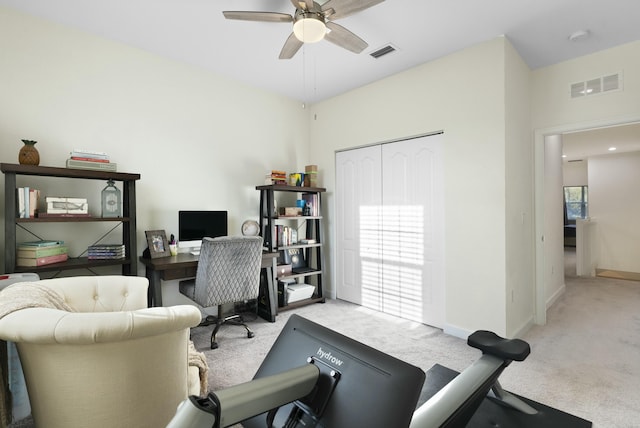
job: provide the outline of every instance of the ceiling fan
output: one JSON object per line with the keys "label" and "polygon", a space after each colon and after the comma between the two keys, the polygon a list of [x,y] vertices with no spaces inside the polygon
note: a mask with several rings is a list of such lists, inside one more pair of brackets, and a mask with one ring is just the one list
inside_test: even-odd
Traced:
{"label": "ceiling fan", "polygon": [[279,55],[279,59],[289,59],[293,57],[304,43],[313,43],[325,39],[339,46],[355,53],[361,53],[368,45],[364,40],[342,26],[335,24],[334,20],[346,17],[366,9],[380,3],[385,0],[329,0],[322,2],[310,0],[290,0],[296,9],[293,16],[285,13],[269,12],[237,11],[223,11],[225,18],[230,19],[252,21],[293,23],[293,31],[286,41]]}

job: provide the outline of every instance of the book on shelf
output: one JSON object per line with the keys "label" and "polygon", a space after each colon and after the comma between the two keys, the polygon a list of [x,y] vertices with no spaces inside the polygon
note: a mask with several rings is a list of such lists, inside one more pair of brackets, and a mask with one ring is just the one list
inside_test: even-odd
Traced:
{"label": "book on shelf", "polygon": [[293,227],[282,225],[276,225],[276,246],[287,246],[292,245],[297,243],[297,230]]}
{"label": "book on shelf", "polygon": [[16,265],[24,267],[34,267],[47,265],[51,264],[64,262],[68,260],[68,253],[54,255],[35,258],[16,258]]}
{"label": "book on shelf", "polygon": [[16,190],[17,202],[17,214],[18,218],[25,218],[26,209],[25,202],[24,192],[24,188],[17,188]]}
{"label": "book on shelf", "polygon": [[113,255],[124,254],[125,250],[124,248],[101,249],[91,248],[91,247],[87,250],[89,254],[102,254]]}
{"label": "book on shelf", "polygon": [[319,199],[318,194],[314,193],[303,193],[301,196],[305,203],[305,207],[309,207],[309,216],[319,216],[320,214]]}
{"label": "book on shelf", "polygon": [[24,247],[27,248],[40,247],[44,247],[59,246],[64,245],[64,241],[60,240],[38,240],[36,241],[30,241],[22,242],[18,244],[18,248]]}
{"label": "book on shelf", "polygon": [[38,213],[37,216],[39,218],[65,218],[70,217],[68,218],[87,217],[91,217],[91,214],[87,213],[71,213],[67,212],[63,213],[51,213],[47,212],[45,213]]}
{"label": "book on shelf", "polygon": [[122,259],[126,258],[124,253],[122,254],[116,254],[112,255],[106,254],[89,254],[88,257],[89,260],[113,260]]}
{"label": "book on shelf", "polygon": [[29,218],[35,218],[38,211],[38,204],[40,197],[40,190],[31,188],[29,190]]}
{"label": "book on shelf", "polygon": [[88,247],[88,251],[91,252],[124,252],[125,248],[125,244],[116,244],[112,245],[93,245]]}
{"label": "book on shelf", "polygon": [[40,196],[40,190],[35,189],[28,187],[20,187],[16,189],[17,211],[17,218],[34,218],[38,210],[38,204]]}
{"label": "book on shelf", "polygon": [[266,175],[265,180],[265,184],[271,185],[272,184],[287,184],[287,176],[285,171],[277,170],[272,170],[271,173]]}
{"label": "book on shelf", "polygon": [[112,162],[105,163],[79,160],[71,159],[67,159],[66,163],[66,167],[72,169],[82,169],[104,171],[113,172],[117,171],[117,164]]}
{"label": "book on shelf", "polygon": [[109,157],[107,153],[100,151],[96,151],[83,149],[79,149],[75,148],[70,153],[70,157],[73,158],[75,157],[82,158],[94,159],[109,160]]}
{"label": "book on shelf", "polygon": [[97,244],[88,247],[88,259],[108,259],[125,258],[125,244]]}
{"label": "book on shelf", "polygon": [[88,249],[88,259],[93,260],[97,260],[102,259],[106,260],[111,259],[122,259],[126,256],[124,244],[118,244],[116,245],[102,245],[90,246]]}
{"label": "book on shelf", "polygon": [[18,246],[17,248],[16,257],[21,258],[37,258],[61,254],[67,254],[68,250],[66,246],[56,245],[57,246],[39,247],[30,247]]}
{"label": "book on shelf", "polygon": [[29,218],[30,208],[29,204],[30,200],[30,196],[29,195],[30,191],[30,187],[24,187],[23,186],[22,191],[24,194],[23,198],[24,200],[24,205],[23,218]]}
{"label": "book on shelf", "polygon": [[95,158],[89,157],[75,156],[71,156],[70,159],[74,160],[91,162],[110,163],[109,159]]}

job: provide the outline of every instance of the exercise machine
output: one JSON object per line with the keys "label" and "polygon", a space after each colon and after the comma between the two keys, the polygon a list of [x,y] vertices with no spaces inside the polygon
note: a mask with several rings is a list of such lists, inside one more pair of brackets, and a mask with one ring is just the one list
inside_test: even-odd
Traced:
{"label": "exercise machine", "polygon": [[[512,361],[523,361],[530,353],[530,345],[519,339],[504,339],[489,331],[477,331],[468,337],[467,344],[482,351],[482,356],[416,410],[416,405],[425,377],[422,370],[316,324],[294,314],[287,323],[252,381],[211,393],[206,397],[191,396],[180,404],[174,417],[167,428],[216,428],[230,426],[240,422],[247,428],[341,428],[354,426],[411,428],[462,427],[466,425],[488,393],[501,403],[526,414],[536,414],[536,410],[515,396],[502,389],[498,381],[499,376]],[[302,355],[304,360],[301,365],[296,363]]]}
{"label": "exercise machine", "polygon": [[498,380],[499,376],[512,361],[523,361],[530,353],[530,347],[527,342],[517,339],[504,339],[492,332],[481,330],[475,332],[469,336],[467,341],[468,345],[482,351],[482,356],[416,410],[411,421],[410,428],[455,427],[465,427],[484,399],[488,394],[501,404],[512,408],[529,415],[537,414],[537,410],[507,391],[503,390]]}

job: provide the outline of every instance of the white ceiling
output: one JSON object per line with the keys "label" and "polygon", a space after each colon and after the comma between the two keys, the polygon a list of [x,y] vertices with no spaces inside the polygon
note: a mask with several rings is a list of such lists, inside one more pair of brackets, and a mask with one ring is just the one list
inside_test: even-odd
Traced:
{"label": "white ceiling", "polygon": [[[585,160],[590,157],[595,156],[640,151],[640,123],[630,124],[612,127],[608,127],[563,134],[562,138],[564,161],[568,161]],[[616,148],[612,151],[608,149]]]}
{"label": "white ceiling", "polygon": [[[328,98],[478,43],[505,35],[532,69],[546,66],[597,51],[640,39],[640,0],[387,0],[362,12],[336,21],[368,42],[369,47],[359,56],[325,41],[303,47],[292,60],[279,60],[278,55],[291,30],[291,23],[269,23],[225,20],[221,12],[226,10],[271,11],[293,14],[294,9],[290,0],[0,0],[0,5],[19,10],[171,58],[193,64],[247,83],[298,100],[311,103]],[[398,51],[376,60],[368,54],[388,44],[395,46]],[[575,42],[568,41],[568,36],[578,30],[589,30],[590,38]]]}

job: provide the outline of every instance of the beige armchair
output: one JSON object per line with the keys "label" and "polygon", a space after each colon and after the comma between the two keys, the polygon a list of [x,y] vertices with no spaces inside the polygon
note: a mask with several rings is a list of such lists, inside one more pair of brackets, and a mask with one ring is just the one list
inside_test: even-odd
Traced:
{"label": "beige armchair", "polygon": [[51,279],[32,283],[15,284],[0,292],[0,339],[16,342],[24,373],[35,425],[48,428],[99,427],[164,427],[174,415],[178,404],[190,395],[200,395],[200,386],[197,367],[188,368],[189,329],[200,322],[201,314],[197,308],[187,305],[168,307],[147,308],[147,278],[120,276],[93,276]]}

